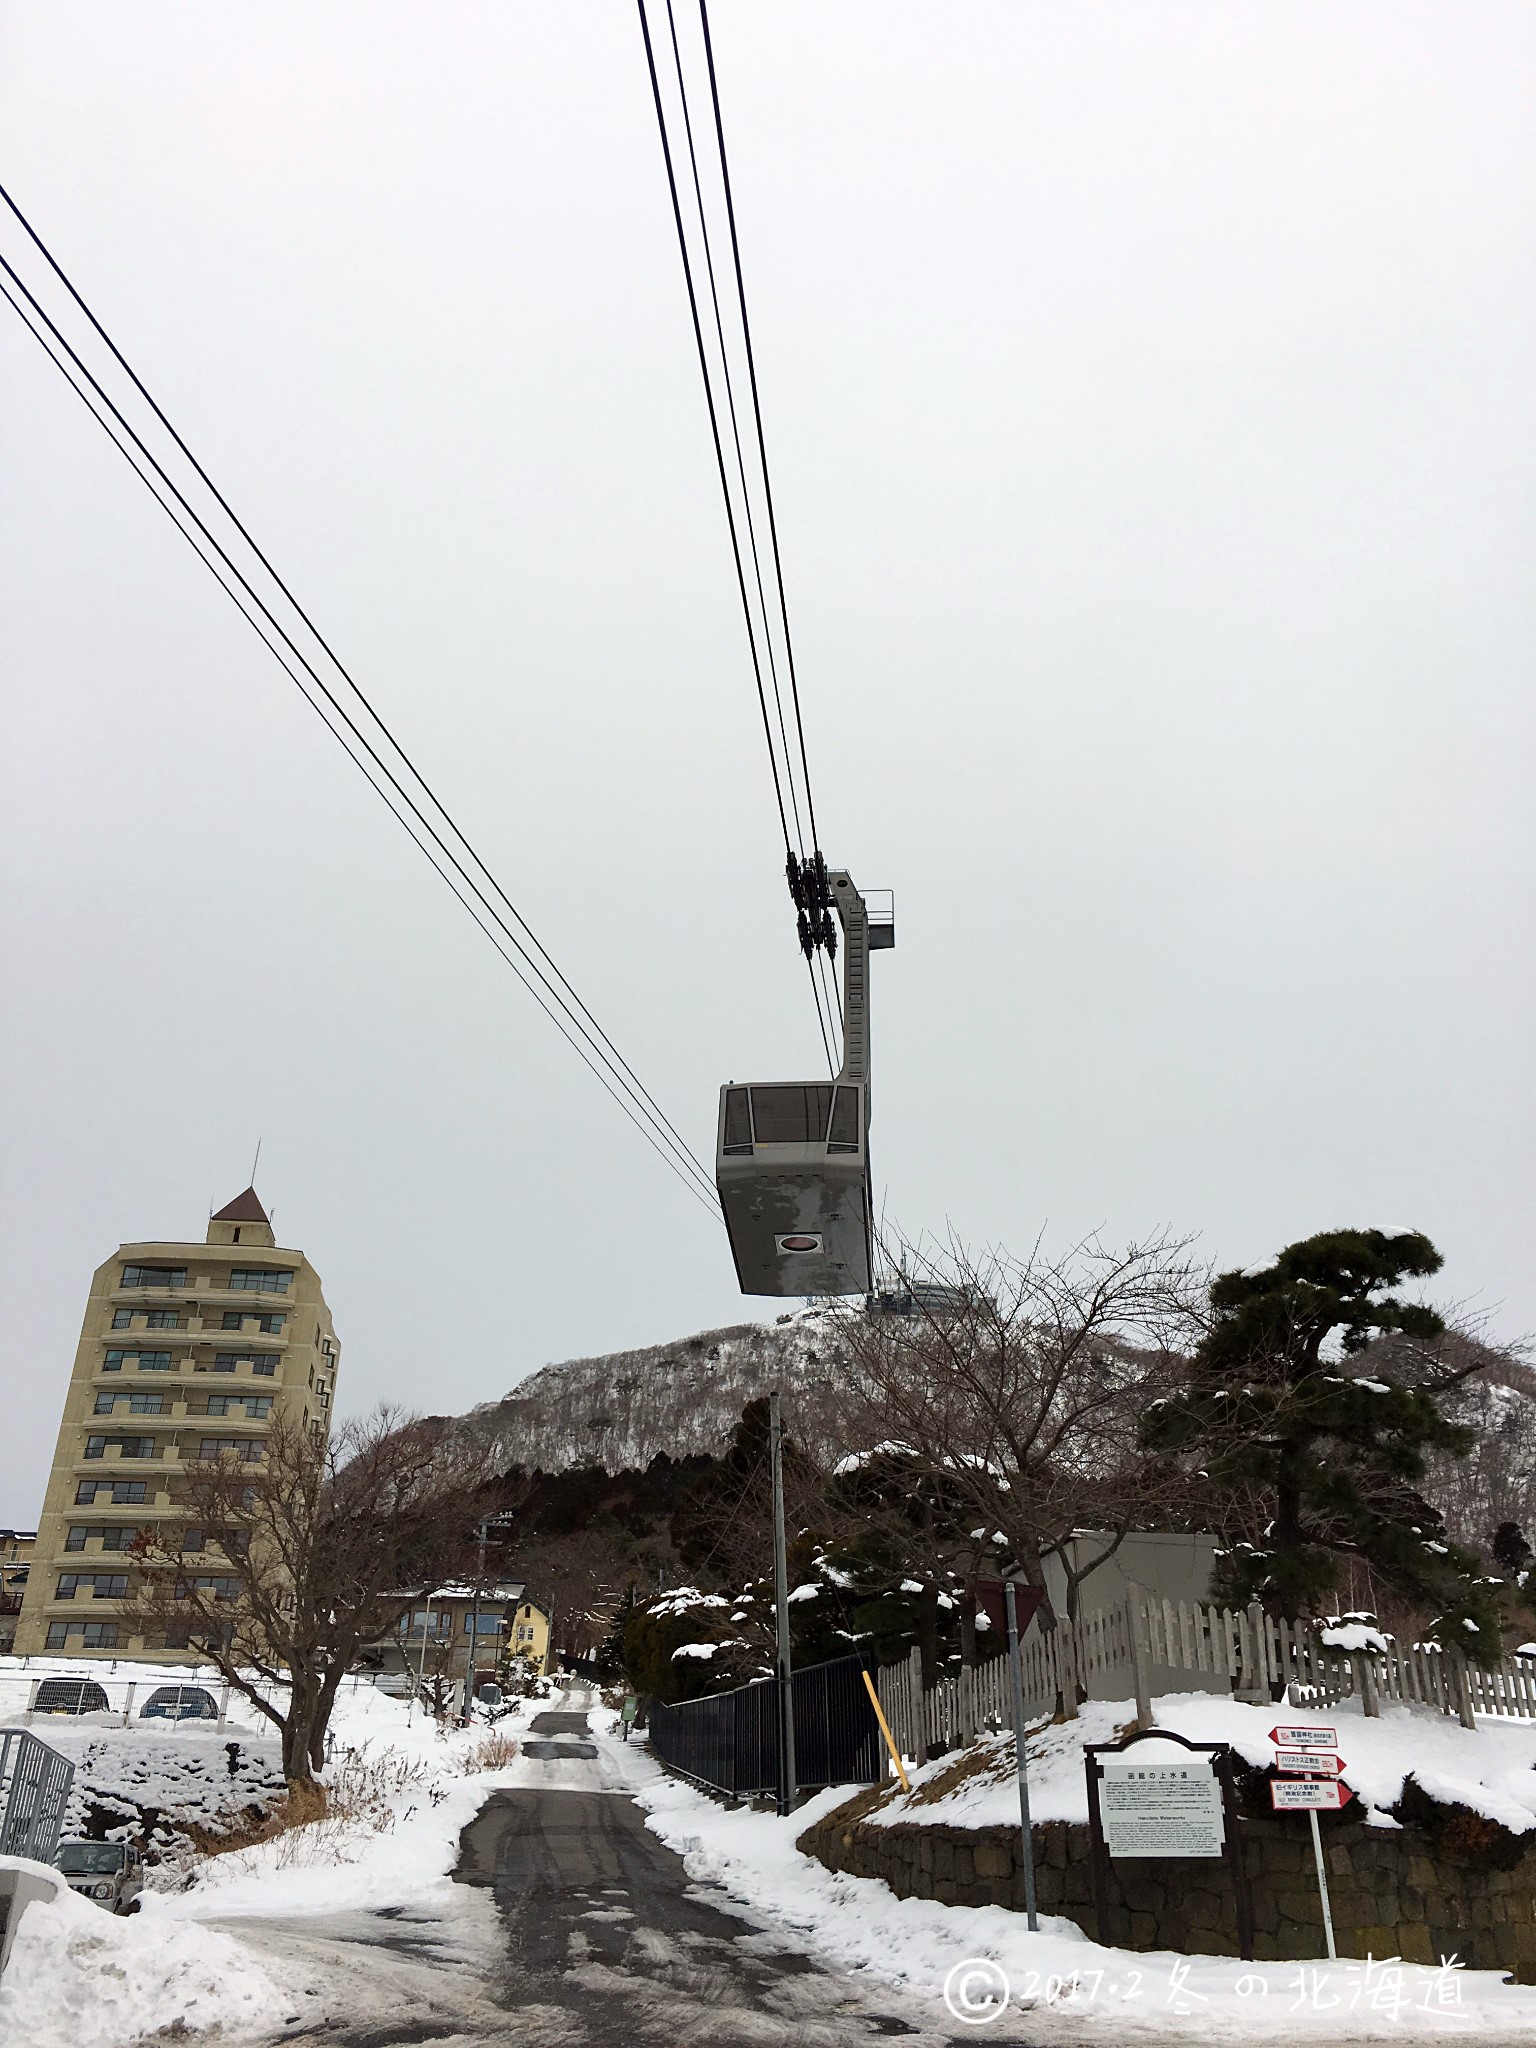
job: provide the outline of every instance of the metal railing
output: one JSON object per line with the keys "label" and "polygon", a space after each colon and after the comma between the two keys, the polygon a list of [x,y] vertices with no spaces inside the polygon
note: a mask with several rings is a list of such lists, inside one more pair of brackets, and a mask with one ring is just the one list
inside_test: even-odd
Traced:
{"label": "metal railing", "polygon": [[[777,1791],[779,1776],[778,1681],[770,1677],[711,1697],[672,1705],[653,1702],[649,1709],[649,1740],[653,1752],[676,1771],[716,1789],[741,1796]],[[884,1773],[884,1746],[861,1674],[872,1665],[867,1657],[852,1656],[797,1670],[792,1677],[796,1777],[800,1787],[879,1782]]]}
{"label": "metal railing", "polygon": [[46,1863],[51,1862],[59,1840],[65,1809],[75,1772],[74,1764],[26,1730],[0,1730],[0,1853]]}

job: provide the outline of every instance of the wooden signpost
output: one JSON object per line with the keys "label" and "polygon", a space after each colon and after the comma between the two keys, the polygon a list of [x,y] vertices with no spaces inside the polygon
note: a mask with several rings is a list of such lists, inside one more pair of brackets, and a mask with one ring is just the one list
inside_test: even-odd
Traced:
{"label": "wooden signpost", "polygon": [[1231,1749],[1225,1744],[1198,1744],[1168,1730],[1148,1729],[1115,1744],[1086,1746],[1085,1759],[1098,1938],[1106,1946],[1111,1945],[1109,1901],[1110,1860],[1117,1858],[1221,1858],[1228,1863],[1233,1883],[1240,1957],[1254,1958],[1251,1904],[1236,1822]]}

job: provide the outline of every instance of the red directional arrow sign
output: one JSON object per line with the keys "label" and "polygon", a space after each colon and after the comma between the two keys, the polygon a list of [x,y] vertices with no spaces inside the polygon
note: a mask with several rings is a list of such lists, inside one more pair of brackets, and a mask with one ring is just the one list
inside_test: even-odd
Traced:
{"label": "red directional arrow sign", "polygon": [[1325,1752],[1279,1748],[1276,1753],[1275,1768],[1281,1772],[1309,1774],[1326,1777],[1337,1777],[1342,1771],[1344,1760],[1336,1754]]}
{"label": "red directional arrow sign", "polygon": [[1277,1780],[1270,1782],[1272,1808],[1277,1811],[1320,1810],[1340,1810],[1353,1796],[1349,1787],[1337,1781],[1313,1780]]}
{"label": "red directional arrow sign", "polygon": [[1333,1727],[1299,1724],[1276,1726],[1269,1731],[1270,1740],[1280,1746],[1297,1748],[1336,1749],[1338,1742],[1337,1730]]}

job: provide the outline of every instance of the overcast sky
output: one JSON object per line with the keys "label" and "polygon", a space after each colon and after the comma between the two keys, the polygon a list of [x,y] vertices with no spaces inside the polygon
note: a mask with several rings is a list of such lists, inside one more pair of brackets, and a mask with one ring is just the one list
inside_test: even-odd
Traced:
{"label": "overcast sky", "polygon": [[[896,889],[900,946],[875,962],[876,1186],[900,1224],[1018,1246],[1176,1226],[1229,1264],[1338,1223],[1422,1227],[1447,1254],[1441,1294],[1478,1300],[1510,1336],[1536,1323],[1532,1197],[1533,385],[1536,356],[1536,17],[1527,5],[716,3],[716,41],[824,845],[864,886]],[[0,173],[449,801],[584,997],[704,1157],[722,1079],[814,1076],[819,1048],[797,952],[634,9],[612,3],[108,5],[13,0],[0,11]],[[656,1341],[777,1307],[737,1296],[723,1233],[663,1171],[414,851],[3,305],[4,1377],[0,1520],[36,1517],[90,1271],[124,1239],[189,1236],[250,1177],[321,1272],[342,1339],[344,1402],[462,1410],[552,1359]]]}

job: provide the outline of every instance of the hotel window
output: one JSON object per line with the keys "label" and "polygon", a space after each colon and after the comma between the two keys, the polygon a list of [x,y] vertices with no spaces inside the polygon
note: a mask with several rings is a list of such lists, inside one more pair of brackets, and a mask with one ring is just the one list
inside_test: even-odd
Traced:
{"label": "hotel window", "polygon": [[155,1439],[151,1437],[133,1437],[109,1438],[104,1435],[90,1435],[84,1453],[86,1460],[103,1459],[109,1441],[119,1446],[119,1455],[124,1458],[150,1459],[155,1456]]}
{"label": "hotel window", "polygon": [[221,1327],[227,1331],[240,1331],[246,1320],[253,1320],[264,1335],[281,1335],[286,1318],[283,1312],[252,1312],[241,1310],[223,1311]]}
{"label": "hotel window", "polygon": [[67,1573],[59,1575],[56,1596],[59,1600],[76,1598],[77,1588],[86,1588],[94,1598],[125,1598],[127,1591],[127,1575]]}
{"label": "hotel window", "polygon": [[[76,1525],[69,1529],[65,1549],[69,1552],[80,1552],[85,1550],[88,1538],[93,1535],[101,1536],[103,1550],[118,1551],[129,1549],[141,1531],[131,1526]],[[73,1597],[69,1593],[60,1597]]]}
{"label": "hotel window", "polygon": [[169,1351],[135,1351],[120,1349],[107,1349],[102,1368],[104,1372],[121,1372],[127,1363],[132,1363],[140,1371],[171,1371],[171,1355]]}
{"label": "hotel window", "polygon": [[228,1285],[231,1291],[288,1292],[294,1277],[294,1269],[232,1269]]}
{"label": "hotel window", "polygon": [[242,1394],[222,1394],[209,1396],[207,1413],[211,1415],[228,1415],[243,1412],[251,1420],[265,1419],[270,1413],[274,1397]]}
{"label": "hotel window", "polygon": [[[111,1482],[91,1480],[80,1480],[75,1498],[76,1505],[93,1505],[98,1498],[106,1494],[114,1505],[143,1504],[146,1500],[146,1483],[142,1481],[130,1482]],[[101,1454],[88,1451],[87,1456]]]}
{"label": "hotel window", "polygon": [[114,1622],[83,1622],[70,1620],[49,1623],[46,1647],[50,1650],[66,1650],[75,1642],[86,1648],[115,1648],[118,1642],[118,1625]]}
{"label": "hotel window", "polygon": [[125,1264],[120,1285],[124,1288],[161,1287],[172,1289],[185,1288],[188,1271],[184,1268],[157,1267],[133,1264]]}

